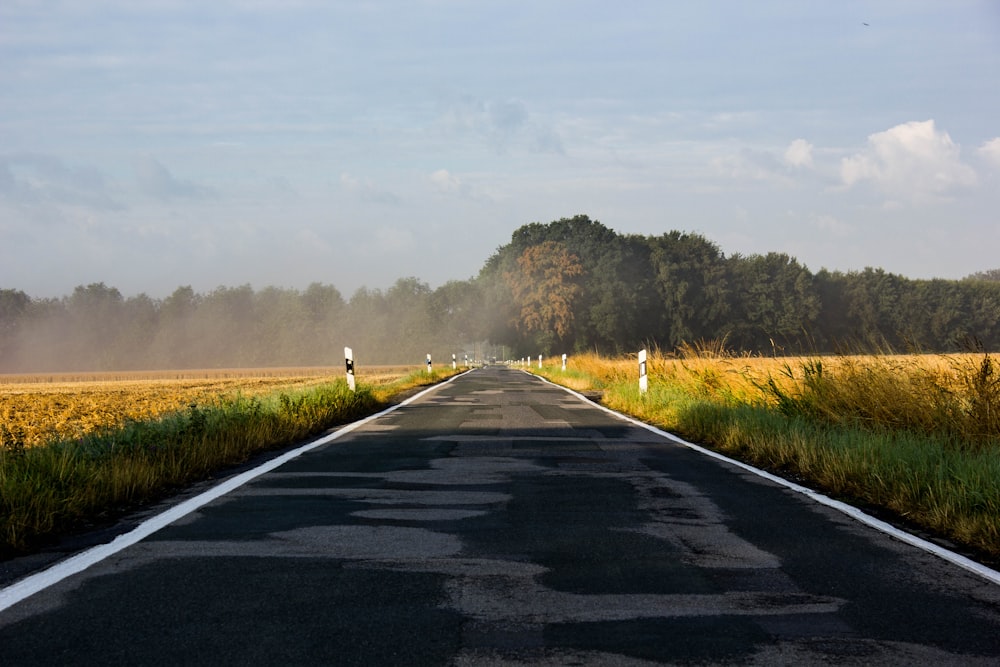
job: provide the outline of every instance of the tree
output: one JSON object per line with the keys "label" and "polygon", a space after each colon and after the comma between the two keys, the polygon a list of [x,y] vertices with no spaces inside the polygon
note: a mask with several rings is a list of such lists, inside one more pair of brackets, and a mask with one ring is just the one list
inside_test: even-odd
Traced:
{"label": "tree", "polygon": [[152,366],[167,368],[183,368],[197,365],[198,346],[205,342],[199,340],[193,328],[193,320],[199,305],[200,297],[196,295],[193,288],[189,285],[176,288],[173,293],[161,302],[158,309],[158,328],[150,343],[149,355]]}
{"label": "tree", "polygon": [[357,359],[365,363],[391,363],[398,360],[379,356],[385,352],[390,344],[387,334],[388,324],[388,309],[385,296],[381,290],[362,286],[353,293],[346,307],[345,324],[342,331],[344,344],[353,348]]}
{"label": "tree", "polygon": [[505,279],[510,288],[515,303],[518,308],[518,318],[514,326],[523,334],[535,334],[536,342],[543,346],[543,353],[551,353],[554,343],[571,344],[575,317],[574,306],[582,291],[580,280],[585,271],[577,256],[569,252],[563,244],[553,241],[546,241],[538,245],[526,248],[517,260],[517,270],[505,273]]}
{"label": "tree", "polygon": [[247,332],[252,339],[253,352],[252,361],[253,365],[294,365],[306,363],[310,342],[308,338],[309,315],[298,291],[274,287],[267,287],[254,294],[253,307],[255,318],[253,329]]}
{"label": "tree", "polygon": [[430,316],[430,301],[432,293],[429,285],[413,277],[399,278],[386,292],[385,297],[389,312],[386,326],[389,337],[386,347],[392,350],[399,362],[420,360],[426,354],[433,351],[431,346],[437,343],[433,334],[436,327]]}
{"label": "tree", "polygon": [[909,289],[911,281],[901,276],[878,269],[868,267],[861,272],[851,272],[846,275],[843,290],[847,320],[856,342],[874,349],[900,349],[906,346],[908,325],[901,313],[900,304],[902,297]]}
{"label": "tree", "polygon": [[[651,321],[656,319],[656,297],[652,286],[648,246],[642,237],[624,237],[583,214],[546,224],[534,223],[522,226],[512,234],[511,241],[487,260],[477,280],[484,305],[483,312],[488,322],[486,330],[493,341],[510,344],[524,352],[536,352],[541,334],[536,331],[526,332],[521,324],[522,306],[512,294],[509,276],[520,274],[519,260],[528,249],[549,242],[557,243],[576,258],[585,271],[573,283],[580,289],[574,296],[572,310],[572,335],[561,342],[564,347],[610,350],[616,352],[631,348],[649,336]],[[549,332],[550,345],[558,338],[554,332]]]}
{"label": "tree", "polygon": [[457,349],[463,345],[483,340],[487,337],[484,326],[482,302],[483,298],[479,282],[471,281],[449,281],[434,291],[429,300],[429,312],[438,334],[444,342]]}
{"label": "tree", "polygon": [[316,323],[331,323],[332,319],[342,314],[345,302],[339,290],[332,285],[327,285],[317,282],[312,282],[301,296],[304,305],[312,321]]}
{"label": "tree", "polygon": [[588,265],[585,295],[587,319],[577,330],[576,349],[600,349],[617,353],[639,349],[642,344],[655,338],[662,322],[662,309],[655,288],[654,273],[651,263],[651,249],[646,238],[635,236],[617,236],[605,245],[595,264]]}
{"label": "tree", "polygon": [[1000,268],[994,269],[974,273],[966,277],[965,280],[973,281],[977,281],[1000,282]]}
{"label": "tree", "polygon": [[730,315],[729,295],[730,291],[729,277],[725,257],[715,244],[698,235],[673,231],[659,237],[648,239],[651,249],[651,263],[661,304],[663,328],[656,337],[674,347],[686,342],[720,338]]}
{"label": "tree", "polygon": [[254,291],[248,283],[234,288],[220,286],[199,300],[191,328],[198,341],[196,352],[197,365],[216,367],[248,367],[257,364],[250,333],[254,331],[257,318],[254,306]]}
{"label": "tree", "polygon": [[730,324],[730,341],[743,350],[775,350],[779,347],[798,346],[809,343],[812,330],[820,311],[819,297],[813,282],[812,274],[794,259],[783,253],[770,253],[744,258],[738,255],[730,258],[734,301],[732,305],[734,317]]}
{"label": "tree", "polygon": [[106,370],[114,367],[119,334],[124,323],[124,299],[117,288],[109,287],[101,282],[76,287],[72,295],[64,300],[68,319],[67,334],[61,342],[58,356],[62,357],[67,369],[78,370]]}
{"label": "tree", "polygon": [[18,332],[22,329],[24,316],[31,302],[30,297],[22,291],[11,289],[0,289],[0,372],[13,370],[16,364]]}
{"label": "tree", "polygon": [[341,292],[334,286],[314,282],[309,285],[301,297],[308,318],[307,335],[311,343],[308,349],[309,363],[318,364],[328,364],[339,359],[342,354],[345,312],[346,304]]}
{"label": "tree", "polygon": [[155,367],[155,361],[151,356],[151,344],[159,330],[159,303],[144,293],[141,293],[125,300],[122,306],[122,324],[117,334],[117,342],[111,366],[116,369],[147,369]]}

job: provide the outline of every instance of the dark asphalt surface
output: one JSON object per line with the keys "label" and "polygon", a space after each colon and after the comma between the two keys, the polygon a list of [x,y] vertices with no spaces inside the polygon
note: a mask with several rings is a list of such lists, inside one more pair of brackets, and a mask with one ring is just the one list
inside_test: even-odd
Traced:
{"label": "dark asphalt surface", "polygon": [[995,665],[1000,663],[1000,587],[753,474],[664,440],[526,374],[499,367],[472,372],[337,440],[302,455],[90,568],[0,612],[0,665],[493,665],[818,664]]}

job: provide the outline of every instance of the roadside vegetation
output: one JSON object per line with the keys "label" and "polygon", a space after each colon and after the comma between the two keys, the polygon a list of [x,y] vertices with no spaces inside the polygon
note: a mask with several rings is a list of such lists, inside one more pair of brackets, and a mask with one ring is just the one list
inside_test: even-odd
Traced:
{"label": "roadside vegetation", "polygon": [[[164,497],[185,485],[207,478],[264,452],[281,449],[387,407],[410,391],[442,380],[457,372],[447,368],[428,373],[424,370],[361,375],[356,392],[350,392],[343,377],[273,378],[279,386],[262,378],[181,382],[138,381],[86,383],[88,391],[52,393],[38,402],[39,410],[24,412],[9,409],[10,398],[31,398],[29,388],[50,385],[5,385],[0,398],[0,409],[8,410],[0,425],[0,557],[10,556],[43,546],[59,535],[106,523],[132,509]],[[15,419],[15,415],[44,415],[46,404],[76,402],[76,423],[63,423],[46,437],[28,436],[30,426]],[[117,402],[138,406],[134,414],[108,408]],[[104,387],[103,398],[95,385]]]}
{"label": "roadside vegetation", "polygon": [[647,364],[649,388],[644,396],[638,390],[636,359],[609,359],[591,355],[573,357],[566,372],[556,365],[530,369],[575,390],[602,392],[602,404],[724,453],[864,507],[886,519],[944,537],[993,563],[1000,562],[1000,364],[989,354],[941,355],[861,355],[767,358],[728,353],[718,345],[682,348],[677,355],[652,354]]}

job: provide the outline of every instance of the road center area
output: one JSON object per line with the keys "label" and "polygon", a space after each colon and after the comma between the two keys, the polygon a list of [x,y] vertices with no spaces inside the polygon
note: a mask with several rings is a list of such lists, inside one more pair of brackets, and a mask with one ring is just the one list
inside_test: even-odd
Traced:
{"label": "road center area", "polygon": [[694,453],[524,373],[496,367],[474,371],[323,446],[304,453],[112,557],[0,613],[0,642],[5,666],[69,658],[68,664],[125,661],[138,663],[483,664],[643,664],[666,663],[993,664],[1000,655],[1000,591],[988,583],[741,469]]}

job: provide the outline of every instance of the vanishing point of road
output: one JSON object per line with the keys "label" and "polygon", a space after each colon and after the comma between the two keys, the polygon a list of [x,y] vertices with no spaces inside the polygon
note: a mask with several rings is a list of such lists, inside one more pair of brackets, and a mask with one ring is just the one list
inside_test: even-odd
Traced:
{"label": "vanishing point of road", "polygon": [[120,550],[5,605],[14,588],[0,590],[0,665],[390,665],[925,664],[996,665],[1000,659],[1000,585],[732,463],[707,456],[523,372],[490,366],[467,373],[398,408],[276,461],[265,472],[255,472]]}

